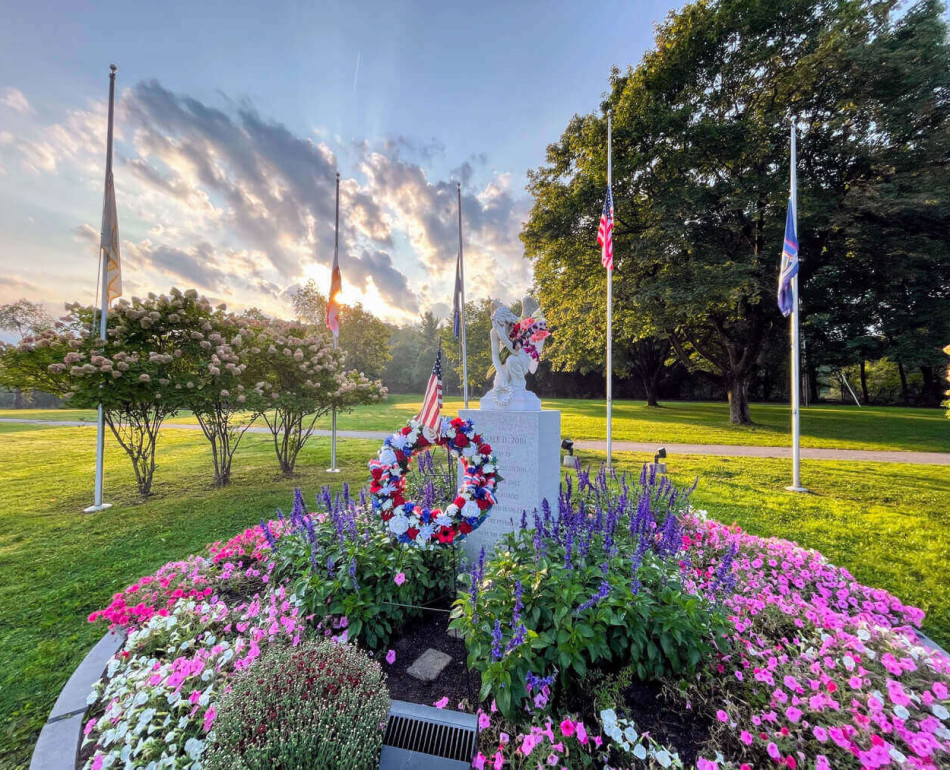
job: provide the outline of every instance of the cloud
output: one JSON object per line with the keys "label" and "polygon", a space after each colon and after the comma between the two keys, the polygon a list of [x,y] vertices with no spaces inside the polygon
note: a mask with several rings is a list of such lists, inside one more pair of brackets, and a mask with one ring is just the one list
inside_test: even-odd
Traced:
{"label": "cloud", "polygon": [[22,114],[27,115],[35,112],[24,94],[19,90],[13,87],[9,87],[0,92],[0,103],[11,109]]}
{"label": "cloud", "polygon": [[[121,92],[116,111],[116,180],[124,274],[132,285],[165,290],[167,281],[222,296],[233,304],[258,306],[275,313],[288,313],[287,291],[311,277],[324,281],[333,257],[336,175],[341,172],[341,261],[346,292],[385,318],[403,320],[427,308],[450,305],[458,242],[457,181],[461,182],[468,298],[495,296],[508,301],[521,295],[530,283],[530,271],[518,235],[527,212],[527,199],[512,194],[510,177],[489,173],[485,155],[473,154],[450,172],[450,179],[435,178],[431,162],[445,156],[445,146],[436,139],[424,141],[400,135],[344,144],[318,129],[304,136],[262,114],[247,100],[212,104],[168,89],[152,79]],[[24,166],[33,173],[59,172],[65,163],[82,169],[83,196],[100,186],[107,109],[105,102],[91,102],[69,112],[61,123],[39,127],[26,139],[0,133],[0,142],[18,149]],[[98,229],[83,223],[71,232],[79,241],[98,242]],[[342,168],[337,149],[350,159],[356,149],[354,164]]]}

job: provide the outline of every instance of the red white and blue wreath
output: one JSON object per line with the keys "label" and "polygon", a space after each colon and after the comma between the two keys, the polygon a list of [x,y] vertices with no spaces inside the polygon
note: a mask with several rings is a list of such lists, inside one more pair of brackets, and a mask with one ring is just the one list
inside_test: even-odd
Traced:
{"label": "red white and blue wreath", "polygon": [[[471,420],[442,418],[438,434],[423,426],[415,419],[409,420],[407,426],[386,439],[375,460],[370,460],[372,508],[378,513],[392,535],[400,542],[426,548],[448,545],[462,539],[481,525],[486,519],[495,501],[495,488],[501,478],[497,473],[497,460],[490,447],[475,430]],[[445,448],[462,463],[464,474],[455,498],[445,509],[429,508],[405,498],[406,478],[411,461],[417,453],[436,446]]]}

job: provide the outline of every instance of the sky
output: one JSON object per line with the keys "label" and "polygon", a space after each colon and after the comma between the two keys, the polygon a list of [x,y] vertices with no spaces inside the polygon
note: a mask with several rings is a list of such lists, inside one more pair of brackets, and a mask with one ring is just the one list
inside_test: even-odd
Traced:
{"label": "sky", "polygon": [[450,309],[458,239],[455,182],[461,182],[467,300],[490,297],[511,301],[531,289],[531,269],[518,236],[530,208],[526,173],[544,162],[546,146],[558,139],[572,116],[598,110],[612,66],[635,65],[652,43],[654,27],[675,5],[663,0],[590,4],[571,2],[282,2],[19,3],[0,0],[4,21],[0,29],[0,304],[26,296],[57,312],[65,301],[94,302],[102,205],[110,62],[117,65],[114,166],[125,297],[190,287],[237,310],[253,306],[287,318],[291,292],[311,278],[326,292],[333,253],[335,174],[341,173],[340,259],[345,302],[361,302],[388,322],[410,322],[426,309],[444,317]]}

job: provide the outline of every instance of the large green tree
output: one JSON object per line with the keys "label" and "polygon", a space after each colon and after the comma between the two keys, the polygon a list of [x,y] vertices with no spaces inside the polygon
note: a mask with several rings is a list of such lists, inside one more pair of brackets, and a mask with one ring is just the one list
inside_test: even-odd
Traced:
{"label": "large green tree", "polygon": [[[826,296],[843,288],[830,275],[816,281],[814,301],[808,284],[819,271],[843,274],[858,241],[875,238],[875,223],[841,215],[859,190],[881,193],[883,162],[894,147],[902,149],[886,184],[902,209],[916,196],[915,212],[938,219],[947,195],[940,176],[937,189],[915,191],[914,177],[947,152],[933,139],[945,122],[946,32],[937,3],[922,2],[899,17],[895,0],[718,0],[694,3],[671,15],[658,31],[656,45],[636,68],[611,74],[610,91],[597,115],[575,116],[559,141],[548,148],[547,163],[529,176],[529,189],[536,200],[523,236],[541,300],[564,345],[589,352],[602,350],[605,281],[595,237],[606,180],[606,109],[614,111],[613,187],[616,211],[614,288],[620,346],[643,335],[625,309],[634,308],[669,339],[682,364],[721,385],[729,395],[731,422],[748,423],[748,386],[767,340],[784,322],[775,305],[775,292],[787,194],[789,125],[793,115],[799,119],[800,235],[805,315],[811,302],[847,324],[857,312]],[[904,254],[895,244],[877,255],[899,271]],[[936,297],[923,289],[910,316],[919,320]],[[883,102],[912,91],[912,105],[888,112]],[[924,260],[945,259],[946,247],[928,239]],[[562,325],[577,324],[583,318],[585,328],[565,335]],[[866,287],[873,271],[853,277]]]}

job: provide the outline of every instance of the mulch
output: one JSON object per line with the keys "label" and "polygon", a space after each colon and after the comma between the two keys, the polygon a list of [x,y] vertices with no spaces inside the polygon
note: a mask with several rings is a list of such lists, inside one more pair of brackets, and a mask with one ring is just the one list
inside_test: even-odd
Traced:
{"label": "mulch", "polygon": [[[448,635],[448,612],[426,611],[421,619],[415,620],[406,626],[401,637],[393,643],[392,648],[396,653],[395,662],[391,666],[384,661],[386,650],[377,653],[385,673],[391,698],[430,706],[444,697],[448,697],[448,709],[458,709],[459,703],[464,704],[462,710],[473,713],[477,707],[477,698],[480,685],[480,675],[468,669],[466,664],[467,652],[463,640]],[[451,655],[452,660],[433,682],[423,682],[408,674],[407,670],[428,647]]]}

